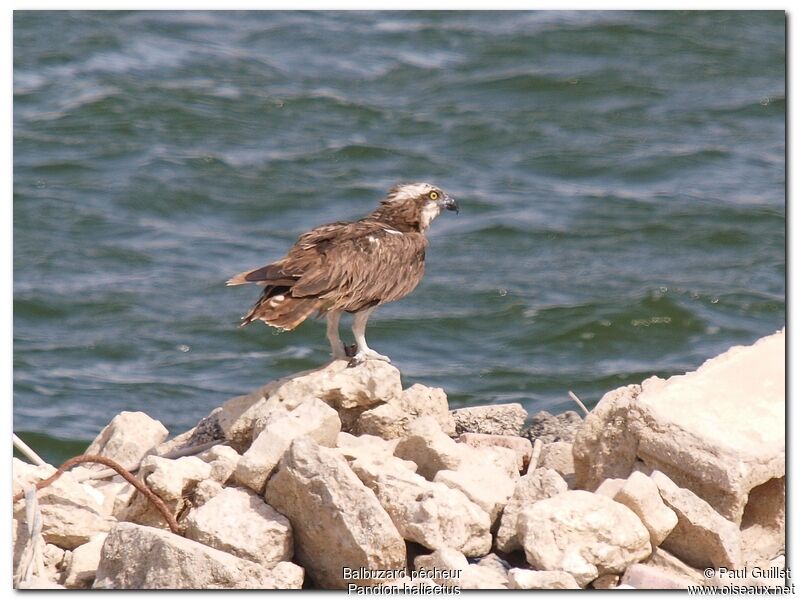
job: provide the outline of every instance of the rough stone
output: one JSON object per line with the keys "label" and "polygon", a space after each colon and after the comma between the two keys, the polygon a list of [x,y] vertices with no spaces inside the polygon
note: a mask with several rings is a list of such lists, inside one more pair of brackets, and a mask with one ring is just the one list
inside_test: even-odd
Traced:
{"label": "rough stone", "polygon": [[235,474],[237,480],[259,493],[263,490],[265,483],[294,439],[304,436],[308,436],[319,444],[330,447],[335,446],[341,426],[341,422],[336,411],[323,402],[313,397],[301,403],[290,412],[273,412],[262,421],[258,421],[253,430],[255,437],[250,447],[241,457],[237,464]]}
{"label": "rough stone", "polygon": [[578,487],[591,490],[607,477],[626,477],[639,458],[650,470],[661,470],[680,487],[690,490],[710,504],[721,515],[746,530],[752,530],[746,550],[748,560],[768,556],[781,549],[785,535],[785,333],[781,331],[746,347],[738,346],[706,362],[695,371],[665,380],[653,377],[642,384],[610,392],[587,418],[576,437],[574,452]]}
{"label": "rough stone", "polygon": [[520,513],[518,530],[528,562],[537,569],[567,571],[583,586],[605,573],[621,573],[628,565],[646,558],[651,552],[648,532],[637,516],[628,508],[605,497],[579,490],[562,493],[529,506]]}
{"label": "rough stone", "polygon": [[289,520],[265,503],[263,499],[249,490],[242,488],[229,487],[224,489],[200,507],[191,511],[185,521],[185,536],[208,546],[269,567],[291,559],[293,554],[292,531]]}
{"label": "rough stone", "polygon": [[632,587],[636,589],[685,589],[691,585],[697,585],[692,580],[681,577],[653,566],[642,564],[632,564],[626,570],[622,578],[621,583]]}
{"label": "rough stone", "polygon": [[594,493],[602,495],[614,499],[617,494],[623,487],[628,479],[615,478],[611,478],[603,481],[597,488]]}
{"label": "rough stone", "polygon": [[469,565],[466,557],[460,552],[452,548],[444,547],[435,551],[431,554],[417,556],[414,561],[414,566],[416,571],[422,574],[430,573],[436,584],[447,586],[459,586],[461,578],[466,572]]}
{"label": "rough stone", "polygon": [[[42,534],[46,542],[71,550],[90,541],[94,535],[108,531],[115,520],[104,513],[104,495],[87,484],[78,483],[68,471],[50,485],[37,492],[37,497],[43,520]],[[35,467],[13,457],[12,462],[13,483],[12,492],[15,494],[55,473],[55,468],[50,465]],[[14,504],[14,516],[21,524],[26,521],[24,498]]]}
{"label": "rough stone", "polygon": [[343,579],[343,568],[390,569],[404,569],[406,562],[406,545],[389,516],[370,490],[363,484],[348,466],[346,460],[334,450],[323,447],[308,438],[299,438],[294,441],[281,460],[277,471],[269,480],[266,487],[266,501],[290,520],[294,533],[295,559],[308,570],[308,574],[317,586],[327,589],[346,589],[348,583],[369,585],[373,579],[347,580]]}
{"label": "rough stone", "polygon": [[496,569],[478,564],[470,564],[461,578],[460,587],[465,590],[476,589],[508,589],[508,576],[500,574]]}
{"label": "rough stone", "polygon": [[528,415],[522,405],[517,403],[462,408],[451,411],[455,421],[456,433],[459,435],[463,433],[478,433],[519,436]]}
{"label": "rough stone", "polygon": [[196,508],[201,506],[208,502],[225,489],[221,483],[214,479],[209,479],[198,482],[191,496],[191,504]]}
{"label": "rough stone", "polygon": [[[86,450],[85,454],[99,455],[109,458],[129,469],[135,468],[147,454],[166,439],[168,435],[168,431],[161,422],[154,419],[142,412],[133,412],[123,411],[114,417],[110,423],[103,429]],[[106,469],[106,466],[99,464],[91,464],[86,468],[98,470]]]}
{"label": "rough stone", "polygon": [[620,580],[620,576],[616,574],[607,574],[599,577],[590,584],[593,589],[615,589],[619,584]]}
{"label": "rough stone", "polygon": [[604,480],[611,478],[625,479],[632,472],[638,446],[635,435],[629,426],[628,417],[642,389],[641,385],[628,385],[606,393],[595,407],[585,418],[577,432],[573,444],[573,454],[575,473],[575,487],[593,492]]}
{"label": "rough stone", "polygon": [[484,467],[468,468],[463,466],[459,471],[441,470],[435,475],[434,482],[442,483],[451,488],[460,490],[472,501],[489,514],[491,523],[494,524],[514,491],[515,481],[498,469],[488,469]]}
{"label": "rough stone", "polygon": [[623,504],[632,510],[641,520],[650,533],[651,546],[654,548],[658,547],[675,527],[679,521],[675,513],[665,505],[659,493],[658,487],[651,478],[638,471],[634,471],[613,499]]}
{"label": "rough stone", "polygon": [[704,585],[707,583],[702,570],[691,567],[680,560],[662,548],[656,548],[651,556],[640,564],[642,564],[654,567],[672,576],[687,580],[696,585]]}
{"label": "rough stone", "polygon": [[572,444],[567,442],[560,441],[544,444],[543,446],[539,461],[539,468],[550,468],[556,471],[569,482],[574,479],[575,473],[575,469],[572,452]]}
{"label": "rough stone", "polygon": [[442,432],[437,423],[432,417],[422,417],[410,424],[408,436],[399,441],[395,449],[395,456],[415,462],[418,466],[418,473],[431,481],[439,470],[457,470],[465,458],[464,445],[460,445]]}
{"label": "rough stone", "polygon": [[302,584],[302,571],[299,567],[282,563],[272,569],[212,548],[160,529],[124,522],[120,522],[112,528],[103,546],[93,589],[299,589]]}
{"label": "rough stone", "polygon": [[517,534],[519,513],[526,507],[539,501],[567,491],[567,485],[563,478],[555,471],[551,469],[538,469],[533,472],[520,478],[517,482],[512,495],[503,511],[495,540],[495,545],[500,552],[509,553],[522,548],[522,546]]}
{"label": "rough stone", "polygon": [[360,453],[349,462],[351,468],[361,480],[366,485],[372,489],[376,481],[380,475],[393,474],[402,477],[405,472],[415,473],[417,468],[415,463],[398,458],[391,455],[381,454]]}
{"label": "rough stone", "polygon": [[518,436],[498,435],[474,433],[463,433],[456,441],[477,449],[482,449],[488,447],[501,447],[511,449],[515,454],[517,458],[517,470],[521,472],[527,469],[531,457],[532,449],[532,444],[528,439]]}
{"label": "rough stone", "polygon": [[658,488],[660,494],[666,505],[677,514],[678,523],[662,544],[663,548],[690,565],[698,568],[715,567],[738,568],[742,563],[742,542],[739,528],[714,510],[712,506],[689,490],[680,488],[668,477],[663,473],[656,471],[650,476]]}
{"label": "rough stone", "polygon": [[583,420],[581,416],[575,411],[566,411],[563,413],[553,415],[546,411],[540,411],[533,416],[530,420],[530,425],[524,430],[522,435],[532,441],[539,438],[544,443],[550,443],[559,441],[570,442],[574,440],[577,431]]}
{"label": "rough stone", "polygon": [[[490,519],[489,514],[471,501],[459,489],[452,489],[441,483],[430,482],[406,468],[398,467],[378,474],[377,478],[370,476],[364,478],[404,538],[433,550],[452,548],[468,556],[484,556],[491,547]],[[363,471],[356,470],[363,477]]]}
{"label": "rough stone", "polygon": [[220,444],[213,447],[199,454],[198,458],[209,464],[211,468],[211,478],[221,484],[227,483],[231,476],[235,471],[237,464],[242,456],[231,447]]}
{"label": "rough stone", "polygon": [[522,590],[541,589],[545,590],[556,589],[581,589],[577,583],[572,575],[563,571],[551,571],[543,570],[537,571],[528,569],[516,568],[512,568],[508,573],[510,589],[518,589]]}
{"label": "rough stone", "polygon": [[[161,498],[173,515],[177,517],[186,507],[186,498],[193,493],[196,486],[200,481],[210,478],[211,466],[193,455],[176,459],[169,459],[150,455],[145,458],[137,475],[139,479],[143,480],[152,491]],[[169,528],[163,516],[143,494],[136,492],[130,504],[120,517],[125,520],[140,524],[163,528]]]}
{"label": "rough stone", "polygon": [[634,423],[638,439],[638,455],[650,468],[662,471],[680,486],[689,489],[712,505],[723,516],[740,526],[751,490],[774,479],[782,479],[785,475],[785,335],[781,332],[764,338],[747,347],[737,346],[703,364],[697,371],[663,381],[654,378],[645,383],[643,392],[637,400],[638,412]]}
{"label": "rough stone", "polygon": [[102,533],[95,536],[88,542],[78,547],[72,551],[65,571],[64,586],[68,588],[86,588],[90,587],[95,578],[95,574],[101,557],[101,550],[108,534]]}

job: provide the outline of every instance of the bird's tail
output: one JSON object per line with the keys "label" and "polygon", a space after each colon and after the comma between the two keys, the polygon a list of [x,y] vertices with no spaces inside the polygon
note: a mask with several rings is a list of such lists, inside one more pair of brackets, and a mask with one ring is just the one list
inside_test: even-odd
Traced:
{"label": "bird's tail", "polygon": [[319,308],[320,299],[314,298],[296,298],[291,295],[291,290],[286,286],[271,286],[265,289],[258,301],[248,313],[243,317],[241,327],[248,324],[255,320],[261,320],[274,327],[284,330],[292,330],[305,320],[308,316]]}

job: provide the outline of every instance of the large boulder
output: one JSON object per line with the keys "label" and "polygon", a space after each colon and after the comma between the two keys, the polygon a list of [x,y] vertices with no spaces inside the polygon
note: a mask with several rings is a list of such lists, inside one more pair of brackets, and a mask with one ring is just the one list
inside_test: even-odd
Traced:
{"label": "large boulder", "polygon": [[712,506],[689,490],[680,488],[663,473],[657,471],[650,475],[665,503],[677,516],[677,524],[662,544],[663,548],[690,565],[699,568],[709,567],[735,569],[742,565],[742,540],[740,531],[736,524],[726,519],[714,510]]}
{"label": "large boulder", "polygon": [[623,504],[632,510],[642,521],[650,533],[651,545],[654,549],[660,545],[678,523],[678,518],[674,511],[666,506],[661,497],[657,486],[653,479],[638,471],[634,471],[615,495],[614,500]]}
{"label": "large boulder", "polygon": [[429,481],[404,465],[400,459],[394,458],[385,462],[382,469],[375,469],[364,459],[353,462],[353,470],[371,488],[404,539],[417,543],[432,550],[452,548],[468,556],[484,556],[491,548],[490,515],[474,503],[460,490],[452,489],[443,483]]}
{"label": "large boulder", "polygon": [[364,585],[382,582],[371,577],[345,578],[344,567],[358,571],[370,572],[380,569],[404,569],[406,562],[406,545],[391,519],[374,495],[350,469],[345,458],[335,450],[323,447],[305,436],[295,440],[282,458],[277,471],[267,482],[265,495],[268,503],[289,519],[293,527],[296,560],[307,569],[308,575],[318,587],[325,589],[346,589],[349,583]]}
{"label": "large boulder", "polygon": [[308,436],[319,444],[330,447],[335,446],[341,427],[341,422],[337,412],[322,401],[312,397],[302,402],[290,412],[274,411],[267,416],[257,421],[253,428],[254,440],[250,446],[237,463],[235,473],[237,480],[257,492],[261,493],[268,478],[293,440],[302,436]]}
{"label": "large boulder", "polygon": [[[145,482],[150,489],[163,500],[168,510],[176,517],[187,507],[187,499],[193,492],[198,483],[211,477],[211,466],[199,458],[192,456],[171,459],[150,455],[143,462],[136,476]],[[143,525],[168,528],[168,524],[160,512],[149,499],[137,491],[131,502],[121,515],[122,519]]]}
{"label": "large boulder", "polygon": [[242,488],[229,487],[223,489],[200,507],[190,511],[185,521],[185,536],[189,538],[214,548],[269,567],[274,566],[280,562],[291,560],[293,554],[292,531],[289,520],[264,502],[262,498],[249,490]]}
{"label": "large boulder", "polygon": [[462,408],[451,411],[455,421],[456,434],[469,433],[480,433],[500,435],[520,435],[528,415],[522,405],[517,403],[510,403]]}
{"label": "large boulder", "polygon": [[300,589],[303,581],[303,569],[291,563],[281,563],[271,568],[246,560],[157,528],[123,522],[117,524],[109,533],[103,546],[93,589]]}
{"label": "large boulder", "polygon": [[568,488],[567,484],[557,472],[551,469],[536,469],[535,471],[522,477],[517,481],[512,496],[504,508],[494,543],[499,551],[509,553],[522,548],[521,542],[518,537],[518,518],[520,513],[524,508],[544,499],[566,492]]}
{"label": "large boulder", "polygon": [[519,514],[519,534],[528,562],[538,570],[565,571],[571,574],[580,586],[584,586],[601,575],[608,573],[622,573],[628,565],[646,558],[651,552],[649,533],[639,519],[630,509],[603,496],[577,490],[562,493],[529,506]]}
{"label": "large boulder", "polygon": [[[86,450],[85,454],[99,455],[112,459],[128,469],[134,469],[148,453],[164,441],[168,435],[168,431],[161,422],[154,419],[142,412],[133,412],[123,411],[114,417],[110,423],[103,429]],[[108,468],[104,465],[98,464],[87,467],[100,470]]]}
{"label": "large boulder", "polygon": [[249,394],[233,398],[225,403],[217,418],[226,438],[238,449],[244,449],[251,440],[253,426],[258,419],[277,409],[291,411],[304,401],[314,397],[322,401],[338,411],[344,430],[349,430],[361,413],[376,406],[397,400],[403,393],[399,369],[383,361],[366,361],[350,368],[347,360],[335,360],[322,367],[295,374],[276,380]]}
{"label": "large boulder", "polygon": [[479,449],[498,447],[510,449],[514,452],[517,458],[517,470],[521,472],[526,470],[530,461],[532,452],[532,443],[527,439],[519,436],[488,434],[474,433],[463,433],[458,437],[457,442],[461,443],[474,448]]}
{"label": "large boulder", "polygon": [[77,588],[81,589],[90,587],[95,578],[95,574],[101,557],[101,551],[108,534],[102,533],[96,535],[88,542],[78,547],[71,552],[65,566],[64,586],[68,588]]}
{"label": "large boulder", "polygon": [[389,400],[387,404],[383,404],[362,413],[354,426],[355,432],[375,435],[385,439],[393,439],[405,436],[408,432],[408,426],[416,419],[425,416],[434,418],[444,433],[451,436],[455,434],[455,423],[448,406],[446,394],[442,388],[432,388],[419,384],[415,384],[409,388],[403,391],[400,396]]}
{"label": "large boulder", "polygon": [[649,469],[662,471],[679,486],[690,490],[707,502],[720,514],[745,530],[753,529],[753,544],[748,546],[748,558],[753,559],[775,554],[782,548],[785,531],[785,335],[782,331],[761,339],[750,346],[737,346],[706,362],[696,371],[667,379],[650,378],[640,386],[630,386],[608,393],[586,419],[575,440],[574,451],[577,486],[592,491],[603,480],[610,477],[627,477],[638,459]]}

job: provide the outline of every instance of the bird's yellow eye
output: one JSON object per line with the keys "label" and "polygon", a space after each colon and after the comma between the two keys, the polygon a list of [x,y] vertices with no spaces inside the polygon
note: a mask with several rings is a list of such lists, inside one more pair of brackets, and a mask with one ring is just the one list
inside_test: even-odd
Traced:
{"label": "bird's yellow eye", "polygon": [[439,196],[438,192],[433,191],[429,193],[429,198],[432,200],[436,200],[440,197]]}

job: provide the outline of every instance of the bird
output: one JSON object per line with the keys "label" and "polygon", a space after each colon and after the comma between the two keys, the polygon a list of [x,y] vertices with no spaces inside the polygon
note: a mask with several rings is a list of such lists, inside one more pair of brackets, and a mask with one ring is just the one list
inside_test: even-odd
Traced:
{"label": "bird", "polygon": [[[259,319],[272,327],[286,331],[294,329],[312,315],[327,318],[326,334],[333,359],[349,360],[350,367],[371,360],[391,362],[390,358],[371,349],[366,340],[367,321],[378,306],[403,298],[415,289],[424,275],[428,228],[441,211],[459,211],[458,203],[438,187],[428,183],[412,183],[392,186],[375,210],[362,219],[353,222],[339,221],[317,227],[301,235],[283,258],[261,267],[239,273],[226,281],[229,286],[253,283],[265,286],[256,303],[242,319],[241,327]],[[356,345],[344,346],[339,334],[339,322],[343,313],[353,314],[352,331]]]}

